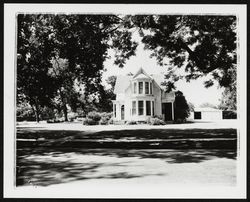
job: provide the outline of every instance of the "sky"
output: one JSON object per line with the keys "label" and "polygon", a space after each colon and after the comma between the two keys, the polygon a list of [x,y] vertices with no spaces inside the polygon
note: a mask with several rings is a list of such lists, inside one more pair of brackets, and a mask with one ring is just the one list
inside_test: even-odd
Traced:
{"label": "sky", "polygon": [[[141,42],[137,48],[136,55],[131,57],[126,63],[123,68],[120,68],[116,65],[114,65],[113,51],[109,49],[109,54],[111,58],[106,60],[103,67],[107,70],[103,74],[103,85],[107,85],[105,81],[109,76],[116,75],[124,75],[130,72],[135,74],[141,66],[148,74],[163,74],[161,73],[167,74],[167,67],[159,66],[155,58],[150,58],[150,50],[144,50],[144,45]],[[220,102],[219,100],[221,97],[223,89],[219,88],[217,84],[213,85],[212,87],[206,88],[204,87],[203,83],[206,79],[206,76],[198,79],[187,82],[184,79],[177,82],[176,85],[176,90],[179,90],[183,92],[185,96],[187,101],[193,103],[197,107],[203,103],[210,103],[217,106]]]}

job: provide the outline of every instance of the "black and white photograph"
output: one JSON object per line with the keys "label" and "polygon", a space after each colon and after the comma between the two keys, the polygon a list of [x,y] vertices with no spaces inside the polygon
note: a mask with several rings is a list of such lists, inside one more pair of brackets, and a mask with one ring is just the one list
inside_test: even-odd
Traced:
{"label": "black and white photograph", "polygon": [[5,4],[4,55],[4,193],[4,197],[35,198],[201,198],[246,198],[246,28],[246,5],[226,5],[121,4]]}

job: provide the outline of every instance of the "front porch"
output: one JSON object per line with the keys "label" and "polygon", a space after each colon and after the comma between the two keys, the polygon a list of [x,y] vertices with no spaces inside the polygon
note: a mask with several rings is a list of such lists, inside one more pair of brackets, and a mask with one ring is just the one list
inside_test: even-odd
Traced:
{"label": "front porch", "polygon": [[151,117],[157,116],[162,117],[164,121],[168,122],[174,120],[174,103],[172,102],[167,102],[156,104],[156,102],[154,98],[146,99],[147,100],[143,99],[139,98],[141,99],[133,99],[125,101],[123,100],[113,100],[113,117],[114,121],[124,121],[122,122],[131,121],[144,122],[148,120]]}

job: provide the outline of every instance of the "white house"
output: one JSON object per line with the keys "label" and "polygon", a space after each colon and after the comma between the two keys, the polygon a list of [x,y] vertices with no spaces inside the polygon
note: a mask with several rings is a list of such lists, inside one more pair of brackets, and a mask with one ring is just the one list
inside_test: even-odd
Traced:
{"label": "white house", "polygon": [[122,75],[117,76],[114,92],[116,95],[116,100],[113,100],[113,105],[114,121],[146,121],[150,117],[155,115],[163,117],[165,121],[169,121],[174,120],[174,108],[175,92],[165,93],[161,84],[164,80],[164,74],[156,75],[148,75],[141,67],[138,72],[134,75],[129,76],[129,75],[122,76]]}

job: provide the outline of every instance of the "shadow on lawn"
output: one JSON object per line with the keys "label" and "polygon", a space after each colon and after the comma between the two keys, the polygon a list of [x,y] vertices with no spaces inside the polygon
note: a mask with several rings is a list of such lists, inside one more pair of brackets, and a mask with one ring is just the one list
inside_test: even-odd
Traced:
{"label": "shadow on lawn", "polygon": [[130,129],[106,131],[84,131],[62,130],[42,130],[30,128],[17,129],[17,138],[26,139],[36,139],[40,138],[51,139],[58,139],[66,137],[76,139],[90,139],[97,140],[114,139],[114,140],[127,138],[132,139],[140,140],[149,139],[165,139],[186,138],[233,138],[237,138],[237,130],[235,129],[175,129],[168,129],[170,128],[162,129],[136,129],[132,130]]}
{"label": "shadow on lawn", "polygon": [[93,179],[99,179],[103,178],[108,179],[121,179],[138,178],[152,175],[156,176],[167,175],[156,168],[145,172],[138,170],[137,164],[141,162],[140,160],[153,160],[157,159],[165,163],[173,164],[174,163],[197,163],[216,158],[223,158],[236,159],[236,151],[232,150],[143,150],[100,149],[46,149],[42,148],[28,149],[23,148],[17,150],[17,182],[16,180],[17,186],[22,185],[47,186],[53,184],[63,183],[80,180]]}

